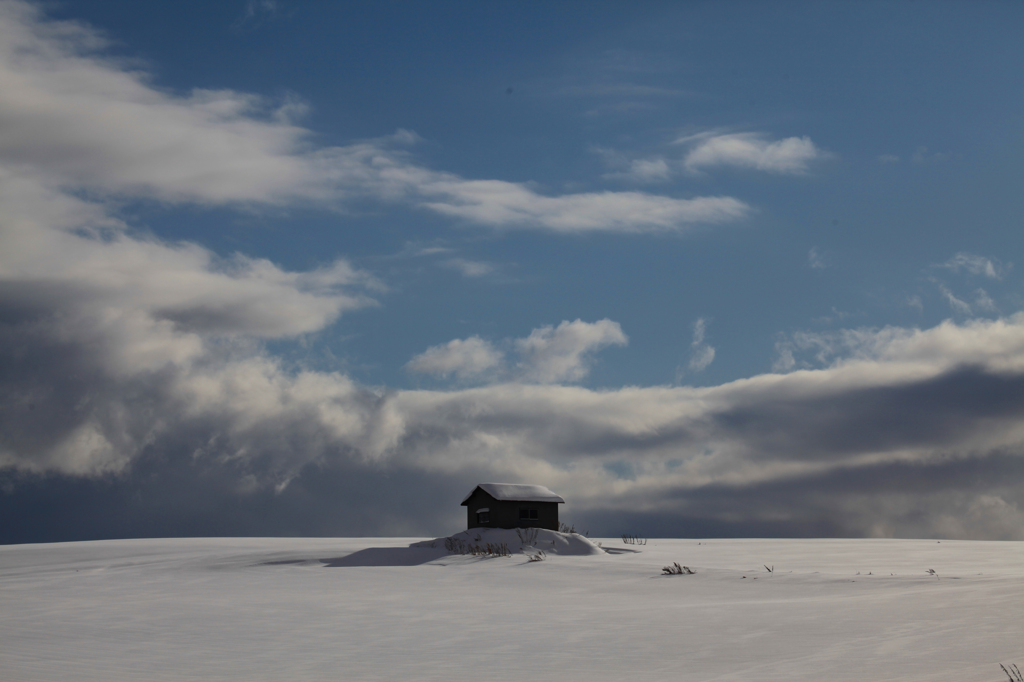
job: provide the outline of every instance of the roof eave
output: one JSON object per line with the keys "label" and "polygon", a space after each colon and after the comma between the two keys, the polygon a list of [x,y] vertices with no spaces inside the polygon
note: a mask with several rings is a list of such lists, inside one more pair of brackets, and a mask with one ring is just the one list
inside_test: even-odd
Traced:
{"label": "roof eave", "polygon": [[497,502],[550,502],[558,504],[565,504],[565,500],[558,495],[553,498],[527,498],[529,497],[510,499],[500,499],[487,492],[478,484],[464,499],[459,506],[468,506],[468,502],[478,490]]}

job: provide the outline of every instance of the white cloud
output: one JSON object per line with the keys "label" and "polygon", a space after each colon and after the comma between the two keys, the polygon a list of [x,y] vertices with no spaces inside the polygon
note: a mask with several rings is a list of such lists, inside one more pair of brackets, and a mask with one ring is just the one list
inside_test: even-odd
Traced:
{"label": "white cloud", "polygon": [[780,340],[775,343],[775,352],[776,356],[772,363],[772,371],[781,374],[789,372],[795,368],[797,364],[795,357],[795,344],[788,340]]}
{"label": "white cloud", "polygon": [[79,189],[128,197],[152,197],[163,201],[220,204],[278,205],[309,201],[341,208],[348,201],[365,198],[409,204],[482,225],[542,229],[569,233],[589,231],[651,232],[678,230],[692,223],[720,223],[740,219],[749,212],[745,203],[730,197],[673,198],[634,192],[605,192],[547,196],[526,185],[497,180],[470,180],[417,165],[401,148],[417,142],[415,134],[403,130],[390,137],[334,148],[317,148],[309,131],[292,123],[303,106],[288,98],[280,107],[253,95],[227,90],[196,90],[184,96],[152,87],[145,74],[102,56],[103,38],[83,25],[46,21],[36,7],[10,0],[0,5],[0,114],[6,132],[0,139],[0,163],[22,175],[39,176],[52,188]]}
{"label": "white cloud", "polygon": [[706,321],[702,318],[698,318],[694,324],[694,330],[691,344],[693,347],[697,347],[703,344],[706,332]]}
{"label": "white cloud", "polygon": [[621,152],[601,147],[592,148],[612,170],[602,175],[604,179],[622,180],[638,184],[668,182],[680,166],[691,173],[698,173],[704,168],[718,166],[735,166],[775,173],[798,174],[806,172],[811,161],[829,157],[828,153],[815,146],[808,137],[793,137],[771,142],[763,133],[730,133],[707,132],[679,137],[673,144],[690,147],[681,161],[662,157],[631,159]]}
{"label": "white cloud", "polygon": [[32,405],[41,430],[29,433],[19,412],[0,414],[0,466],[85,473],[124,470],[165,426],[197,407],[192,389],[220,378],[234,386],[218,389],[239,399],[235,411],[260,400],[247,389],[258,387],[257,377],[283,373],[277,363],[263,357],[261,342],[318,332],[350,310],[375,304],[371,295],[384,287],[340,258],[307,272],[290,272],[266,260],[238,254],[223,258],[194,243],[174,243],[135,233],[111,211],[122,198],[143,198],[204,203],[274,202],[319,198],[323,191],[299,145],[306,133],[283,122],[288,112],[264,121],[251,116],[260,103],[235,93],[198,92],[182,98],[151,88],[141,75],[94,53],[105,46],[96,32],[77,24],[42,21],[36,7],[11,1],[0,3],[0,117],[5,131],[0,140],[0,354],[5,356],[0,405]]}
{"label": "white cloud", "polygon": [[572,322],[564,321],[556,327],[547,326],[534,329],[530,336],[516,341],[515,346],[522,357],[518,366],[525,380],[540,383],[551,383],[580,380],[588,373],[590,356],[596,350],[611,345],[627,345],[628,339],[617,322],[606,319],[593,323],[589,323],[578,320]]}
{"label": "white cloud", "polygon": [[493,273],[498,269],[493,263],[465,258],[456,255],[456,249],[447,246],[435,245],[425,246],[416,242],[407,242],[399,253],[395,254],[390,258],[435,258],[434,262],[437,266],[457,271],[465,277],[473,278],[482,277]]}
{"label": "white cloud", "polygon": [[457,378],[483,380],[494,382],[500,380],[542,384],[579,381],[588,374],[592,357],[595,352],[610,345],[625,345],[629,342],[618,323],[606,319],[591,323],[578,320],[572,322],[564,321],[556,327],[550,325],[535,328],[528,337],[507,340],[502,344],[514,349],[520,358],[513,368],[505,365],[505,354],[494,347],[491,343],[476,336],[431,348],[408,363],[407,368],[413,371],[443,377],[454,374]]}
{"label": "white cloud", "polygon": [[946,154],[939,152],[930,152],[928,147],[922,145],[917,148],[911,157],[911,161],[916,164],[923,164],[943,161],[947,158]]}
{"label": "white cloud", "polygon": [[258,24],[264,18],[272,17],[276,14],[278,7],[276,0],[247,0],[242,16],[231,27],[235,29],[240,29],[248,25]]}
{"label": "white cloud", "polygon": [[715,348],[710,346],[704,345],[694,350],[688,365],[691,371],[700,372],[707,368],[713,361],[715,357]]}
{"label": "white cloud", "polygon": [[694,144],[683,161],[686,168],[692,171],[718,166],[734,166],[776,173],[802,173],[807,171],[809,162],[823,158],[826,154],[812,143],[809,137],[792,137],[771,142],[763,133],[731,133],[727,134],[709,134],[680,138],[677,143]]}
{"label": "white cloud", "polygon": [[433,247],[428,247],[414,248],[410,250],[413,256],[428,256],[446,253],[450,253],[454,250],[449,247],[440,247],[437,246]]}
{"label": "white cloud", "polygon": [[473,336],[463,340],[456,339],[442,345],[434,346],[411,360],[406,366],[410,371],[442,377],[453,375],[461,379],[473,378],[498,367],[503,361],[504,355],[489,343],[478,336]]}
{"label": "white cloud", "polygon": [[222,264],[200,247],[118,237],[106,240],[66,233],[34,234],[42,244],[14,244],[8,222],[0,218],[0,272],[0,310],[3,314],[1,351],[6,357],[0,404],[30,403],[39,408],[33,414],[44,430],[25,442],[27,424],[13,425],[21,413],[7,411],[0,419],[7,436],[0,439],[0,466],[91,473],[123,469],[171,423],[191,414],[212,419],[200,398],[209,392],[228,402],[216,409],[238,415],[229,428],[243,428],[258,416],[249,409],[270,399],[260,393],[268,381],[291,383],[276,361],[261,357],[259,339],[286,338],[320,330],[344,312],[372,302],[358,291],[367,278],[344,262],[307,273],[287,272],[265,261],[237,258]]}
{"label": "white cloud", "polygon": [[489,263],[459,258],[452,258],[442,261],[443,266],[459,271],[463,276],[473,278],[485,276],[494,272],[494,266]]}
{"label": "white cloud", "polygon": [[[1009,317],[993,320],[971,320],[959,325],[948,320],[933,328],[925,330],[889,326],[880,328],[856,328],[824,333],[797,332],[777,346],[796,351],[813,353],[816,366],[837,369],[865,362],[878,362],[895,371],[897,367],[908,376],[915,376],[920,369],[937,374],[965,365],[983,366],[995,373],[1024,373],[1024,312]],[[810,368],[812,364],[802,363],[803,367]]]}
{"label": "white cloud", "polygon": [[968,316],[972,314],[972,309],[969,303],[955,296],[951,290],[942,284],[938,284],[939,291],[947,302],[954,313],[960,315]]}
{"label": "white cloud", "polygon": [[99,233],[63,228],[85,215],[110,222],[96,207],[9,177],[0,170],[0,199],[7,210],[0,218],[0,271],[7,284],[22,283],[37,290],[30,298],[46,310],[60,309],[63,320],[80,319],[79,324],[123,325],[144,323],[162,336],[182,340],[195,333],[223,336],[243,335],[264,338],[291,336],[321,329],[343,312],[373,303],[362,291],[380,289],[382,285],[365,273],[355,270],[344,260],[304,273],[284,271],[268,261],[238,255],[224,260],[196,244],[176,244],[130,236],[120,230]]}
{"label": "white cloud", "polygon": [[821,270],[827,268],[827,263],[824,256],[817,247],[812,247],[808,253],[808,263],[811,268],[817,270]]}
{"label": "white cloud", "polygon": [[691,357],[688,366],[691,371],[700,372],[707,368],[713,361],[715,357],[715,348],[704,342],[706,330],[706,321],[702,318],[698,318],[694,325],[694,332],[691,344]]}
{"label": "white cloud", "polygon": [[661,157],[652,159],[638,159],[630,160],[625,170],[617,172],[607,173],[601,176],[607,179],[617,179],[640,184],[667,182],[672,176],[672,170],[667,161]]}
{"label": "white cloud", "polygon": [[993,300],[984,289],[978,288],[975,292],[974,308],[988,312],[997,312],[998,308]]}
{"label": "white cloud", "polygon": [[900,157],[892,154],[883,154],[878,157],[878,161],[883,164],[894,164],[900,162]]}
{"label": "white cloud", "polygon": [[424,201],[422,205],[440,213],[482,224],[503,227],[539,228],[568,234],[601,231],[632,233],[677,231],[691,223],[720,223],[738,220],[749,214],[749,207],[743,202],[731,197],[698,197],[691,199],[681,199],[636,192],[598,192],[571,194],[552,197],[541,195],[522,185],[496,180],[469,181],[454,178],[427,182],[415,187],[419,193],[437,199]]}
{"label": "white cloud", "polygon": [[664,181],[669,179],[671,174],[670,168],[665,160],[660,158],[656,159],[640,159],[632,161],[629,172],[629,176],[637,181],[650,182]]}
{"label": "white cloud", "polygon": [[0,139],[0,157],[5,165],[22,173],[42,173],[61,186],[86,187],[107,192],[150,195],[160,199],[203,202],[252,201],[275,203],[296,198],[325,198],[330,191],[319,179],[307,151],[306,130],[259,116],[272,111],[259,98],[231,91],[197,90],[186,96],[176,96],[151,87],[142,74],[97,54],[103,46],[100,36],[82,25],[42,21],[37,9],[21,2],[4,2],[0,9],[0,115],[6,132]]}
{"label": "white cloud", "polygon": [[982,275],[994,279],[1001,279],[1005,268],[1002,264],[997,261],[974,254],[959,252],[946,262],[935,266],[945,268],[957,272],[963,271],[975,275]]}

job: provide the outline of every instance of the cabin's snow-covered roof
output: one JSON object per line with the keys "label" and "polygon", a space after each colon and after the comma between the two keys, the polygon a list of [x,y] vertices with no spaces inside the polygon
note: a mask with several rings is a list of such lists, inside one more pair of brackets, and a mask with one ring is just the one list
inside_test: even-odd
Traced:
{"label": "cabin's snow-covered roof", "polygon": [[478,488],[487,493],[497,500],[505,501],[548,502],[564,503],[564,499],[543,486],[523,484],[482,483],[477,486],[466,497],[461,504],[466,505],[469,499]]}

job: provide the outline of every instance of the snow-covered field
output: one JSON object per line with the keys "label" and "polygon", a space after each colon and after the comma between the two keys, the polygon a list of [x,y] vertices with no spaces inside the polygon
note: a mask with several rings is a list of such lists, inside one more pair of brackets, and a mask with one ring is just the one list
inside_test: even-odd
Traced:
{"label": "snow-covered field", "polygon": [[[1024,543],[915,540],[651,540],[644,546],[627,546],[619,539],[599,540],[616,554],[586,554],[587,544],[553,546],[542,536],[534,544],[548,553],[545,561],[529,562],[523,553],[507,557],[449,556],[442,541],[409,549],[419,539],[164,539],[0,546],[0,680],[41,680],[748,680],[823,681],[937,680],[963,682],[1007,680],[998,663],[1024,663]],[[662,575],[662,567],[675,561],[693,568],[695,575]]]}

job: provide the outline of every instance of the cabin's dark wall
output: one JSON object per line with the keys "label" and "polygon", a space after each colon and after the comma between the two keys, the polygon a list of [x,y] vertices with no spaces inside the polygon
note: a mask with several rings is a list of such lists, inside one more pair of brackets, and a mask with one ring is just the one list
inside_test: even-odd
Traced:
{"label": "cabin's dark wall", "polygon": [[[484,527],[508,529],[534,527],[557,531],[559,526],[558,509],[558,502],[538,502],[500,501],[478,488],[466,502],[467,510],[467,528]],[[519,508],[534,509],[538,510],[538,518],[533,520],[519,519]],[[490,519],[488,523],[477,523],[477,512],[478,508],[489,508]]]}

